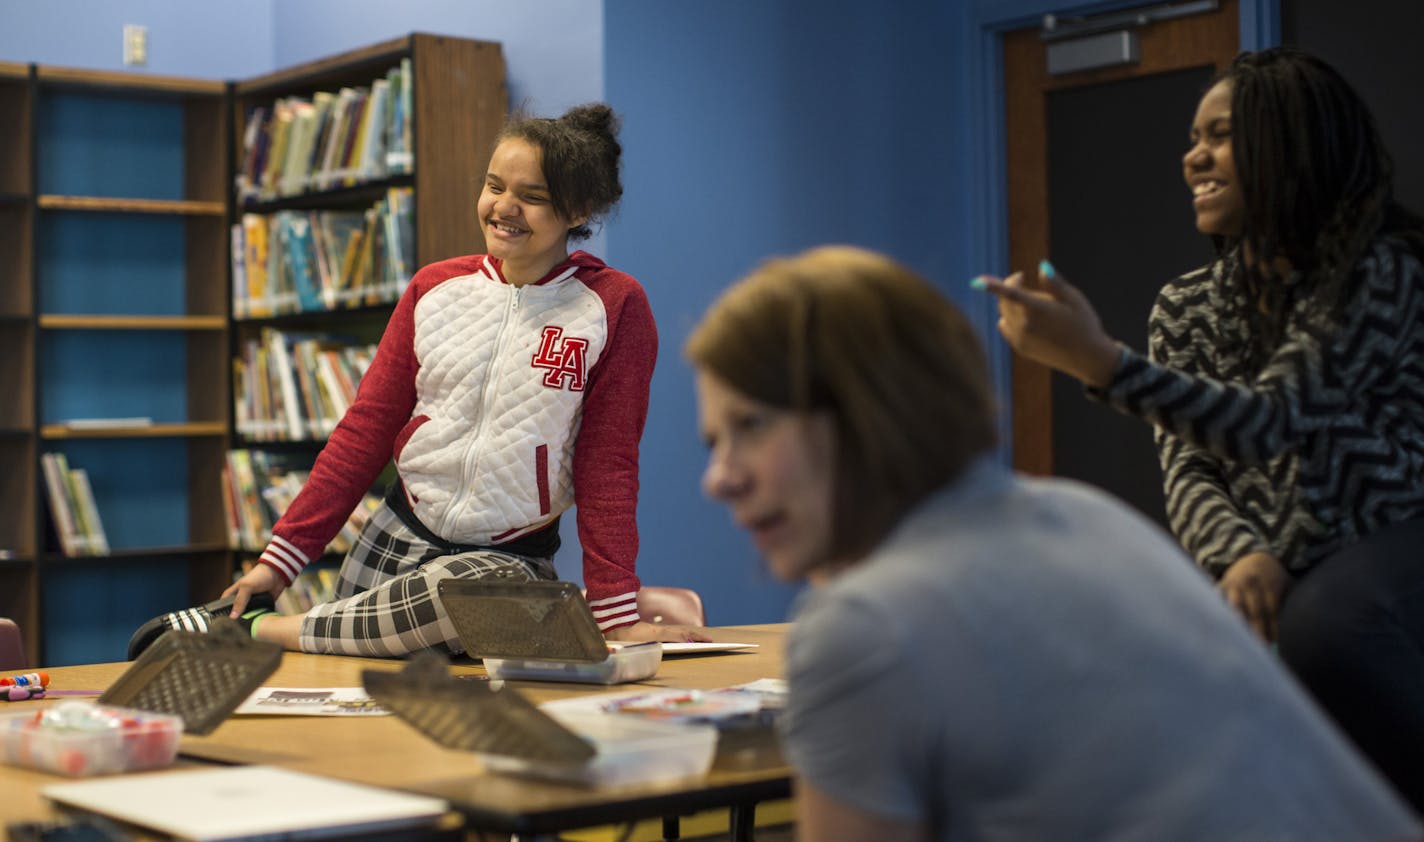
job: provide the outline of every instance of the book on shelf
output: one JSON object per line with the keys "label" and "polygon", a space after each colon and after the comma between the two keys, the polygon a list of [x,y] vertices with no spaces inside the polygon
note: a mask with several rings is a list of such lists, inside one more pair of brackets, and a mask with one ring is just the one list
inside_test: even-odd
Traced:
{"label": "book on shelf", "polygon": [[413,101],[412,79],[412,65],[409,57],[405,57],[387,76],[392,88],[392,106],[388,111],[386,165],[391,175],[412,173],[414,169],[413,143],[410,118]]}
{"label": "book on shelf", "polygon": [[292,116],[289,144],[278,179],[276,192],[281,197],[300,195],[308,190],[310,175],[310,162],[319,126],[319,109],[315,102],[290,97],[288,101]]}
{"label": "book on shelf", "polygon": [[153,426],[154,421],[150,416],[121,417],[103,418],[97,417],[68,419],[62,422],[65,427],[72,430],[99,430],[122,429]]}
{"label": "book on shelf", "polygon": [[280,407],[282,419],[286,425],[285,437],[291,440],[300,440],[306,437],[306,425],[303,416],[303,407],[298,394],[297,381],[291,356],[288,352],[288,343],[284,334],[278,330],[264,329],[263,336],[268,340],[271,369],[276,378],[277,390],[280,394]]}
{"label": "book on shelf", "polygon": [[248,111],[244,126],[241,157],[242,162],[234,178],[236,195],[240,204],[256,199],[259,193],[259,187],[256,174],[261,172],[265,165],[266,150],[268,139],[266,128],[268,109],[265,105],[257,105]]}
{"label": "book on shelf", "polygon": [[340,88],[331,107],[331,126],[327,133],[321,152],[320,165],[313,174],[312,184],[316,190],[323,190],[338,186],[333,175],[341,166],[341,158],[350,125],[355,104],[360,95],[355,88],[347,86]]}
{"label": "book on shelf", "polygon": [[[240,299],[234,297],[234,311],[247,316],[265,316],[272,315],[268,294],[269,254],[268,229],[266,218],[261,215],[249,213],[242,216],[240,224],[241,245],[240,250],[243,256],[243,275],[246,281],[240,291],[246,296]],[[234,244],[233,255],[239,254],[239,247]],[[234,290],[235,297],[239,291],[235,285]]]}
{"label": "book on shelf", "polygon": [[317,269],[312,232],[312,219],[310,214],[288,211],[278,212],[275,218],[280,238],[285,268],[291,272],[292,286],[296,295],[298,309],[304,312],[324,309]]}
{"label": "book on shelf", "polygon": [[60,452],[45,452],[40,458],[49,507],[62,554],[68,557],[107,555],[110,551],[87,472],[81,468],[71,468],[65,455]]}
{"label": "book on shelf", "polygon": [[370,100],[370,88],[362,86],[354,89],[355,94],[348,107],[348,119],[344,138],[333,138],[338,147],[336,158],[336,168],[328,174],[328,186],[333,188],[355,186],[358,182],[358,175],[354,166],[357,157],[361,129],[365,124],[365,116]]}
{"label": "book on shelf", "polygon": [[[271,539],[272,528],[306,484],[310,471],[293,456],[273,454],[262,450],[238,448],[228,451],[222,474],[225,498],[229,494],[234,502],[228,508],[228,534],[234,538],[232,549],[260,552]],[[380,495],[368,491],[348,516],[340,531],[328,544],[325,552],[343,554],[350,550],[360,532],[381,502]]]}
{"label": "book on shelf", "polygon": [[368,106],[365,111],[363,124],[360,130],[354,160],[357,182],[383,178],[387,175],[386,164],[386,127],[390,96],[390,82],[385,78],[377,78],[371,83]]}
{"label": "book on shelf", "polygon": [[81,512],[87,538],[87,542],[92,555],[109,555],[110,549],[87,471],[82,468],[75,468],[70,474],[79,511]]}
{"label": "book on shelf", "polygon": [[234,317],[240,319],[248,316],[247,309],[249,298],[246,264],[246,253],[242,223],[237,222],[232,224],[230,232],[230,250],[232,269],[232,304]]}
{"label": "book on shelf", "polygon": [[80,533],[75,521],[75,516],[68,494],[67,469],[64,454],[47,452],[41,455],[41,462],[50,514],[63,555],[73,557],[85,554],[80,549]]}
{"label": "book on shelf", "polygon": [[280,175],[284,167],[294,119],[294,114],[291,102],[287,97],[274,102],[267,130],[270,136],[267,160],[258,178],[259,194],[262,198],[275,198],[278,194]]}

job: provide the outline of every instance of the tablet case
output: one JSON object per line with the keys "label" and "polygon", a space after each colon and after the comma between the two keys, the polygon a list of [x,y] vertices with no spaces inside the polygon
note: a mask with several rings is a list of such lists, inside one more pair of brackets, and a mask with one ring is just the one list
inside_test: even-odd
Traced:
{"label": "tablet case", "polygon": [[449,748],[565,764],[585,762],[595,755],[594,747],[507,686],[497,689],[488,682],[463,680],[450,675],[442,657],[428,650],[415,656],[406,667],[398,672],[363,670],[363,688],[378,703],[434,741]]}
{"label": "tablet case", "polygon": [[207,633],[178,630],[167,631],[152,645],[99,697],[99,703],[181,716],[186,734],[204,735],[213,731],[278,668],[283,653],[279,644],[256,640],[235,621],[222,616],[214,618]]}
{"label": "tablet case", "polygon": [[607,660],[610,654],[608,646],[578,585],[564,581],[515,581],[446,579],[439,582],[436,592],[467,654],[475,658],[485,658],[594,663]]}

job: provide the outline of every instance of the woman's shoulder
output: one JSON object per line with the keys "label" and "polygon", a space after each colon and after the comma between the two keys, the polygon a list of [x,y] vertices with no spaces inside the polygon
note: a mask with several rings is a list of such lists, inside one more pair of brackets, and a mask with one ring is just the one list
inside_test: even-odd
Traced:
{"label": "woman's shoulder", "polygon": [[1226,287],[1232,268],[1228,258],[1218,258],[1209,263],[1180,275],[1167,282],[1160,290],[1154,304],[1151,321],[1155,323],[1165,320],[1178,320],[1189,317],[1191,313],[1202,310],[1221,311],[1222,292]]}
{"label": "woman's shoulder", "polygon": [[1207,263],[1183,273],[1168,281],[1163,287],[1163,293],[1178,295],[1188,291],[1204,289],[1224,283],[1232,271],[1232,258],[1228,255],[1216,258]]}
{"label": "woman's shoulder", "polygon": [[1384,277],[1390,278],[1411,277],[1416,283],[1424,272],[1424,232],[1387,232],[1374,237],[1358,263],[1372,279]]}

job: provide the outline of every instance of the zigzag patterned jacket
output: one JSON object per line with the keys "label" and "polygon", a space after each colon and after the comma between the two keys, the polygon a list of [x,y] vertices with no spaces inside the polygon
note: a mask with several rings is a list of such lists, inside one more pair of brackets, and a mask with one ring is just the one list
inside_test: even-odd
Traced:
{"label": "zigzag patterned jacket", "polygon": [[390,458],[394,458],[413,513],[434,533],[452,543],[488,546],[508,542],[545,527],[575,503],[587,596],[604,631],[636,622],[638,449],[646,417],[658,336],[646,295],[637,281],[583,252],[576,252],[537,283],[516,288],[503,280],[499,260],[481,254],[433,263],[419,271],[396,306],[355,399],[314,464],[308,483],[273,529],[274,536],[261,558],[289,583],[311,559],[318,557]]}
{"label": "zigzag patterned jacket", "polygon": [[1218,577],[1242,555],[1268,550],[1298,575],[1335,551],[1384,525],[1424,516],[1424,300],[1420,259],[1399,242],[1381,237],[1355,267],[1362,280],[1352,300],[1329,331],[1315,327],[1298,307],[1280,345],[1258,371],[1247,368],[1248,330],[1233,286],[1232,256],[1174,280],[1161,291],[1149,320],[1150,360],[1126,348],[1112,383],[1095,396],[1120,410],[1152,422],[1163,473],[1167,512],[1174,533],[1198,562]]}

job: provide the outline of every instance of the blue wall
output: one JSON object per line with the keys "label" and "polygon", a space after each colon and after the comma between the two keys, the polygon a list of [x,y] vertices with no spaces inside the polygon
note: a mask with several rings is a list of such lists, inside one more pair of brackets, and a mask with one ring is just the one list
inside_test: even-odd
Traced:
{"label": "blue wall", "polygon": [[194,2],[190,0],[47,0],[0,0],[0,60],[107,70],[122,70],[123,25],[144,24],[149,31],[148,65],[142,70],[156,74],[215,79],[244,78],[274,69],[273,11],[275,0],[243,0],[239,2]]}
{"label": "blue wall", "polygon": [[960,24],[950,5],[909,2],[842,4],[729,0],[713,3],[668,3],[661,0],[610,0],[605,7],[607,97],[624,113],[625,197],[620,213],[607,229],[608,260],[639,278],[648,289],[663,337],[644,449],[640,571],[648,583],[682,583],[703,592],[714,623],[762,622],[783,619],[791,592],[768,582],[748,541],[697,488],[705,454],[698,440],[690,371],[680,355],[687,331],[717,292],[766,257],[832,241],[880,248],[939,281],[970,278],[963,231],[967,209],[955,188],[964,179],[963,92],[953,48]]}

